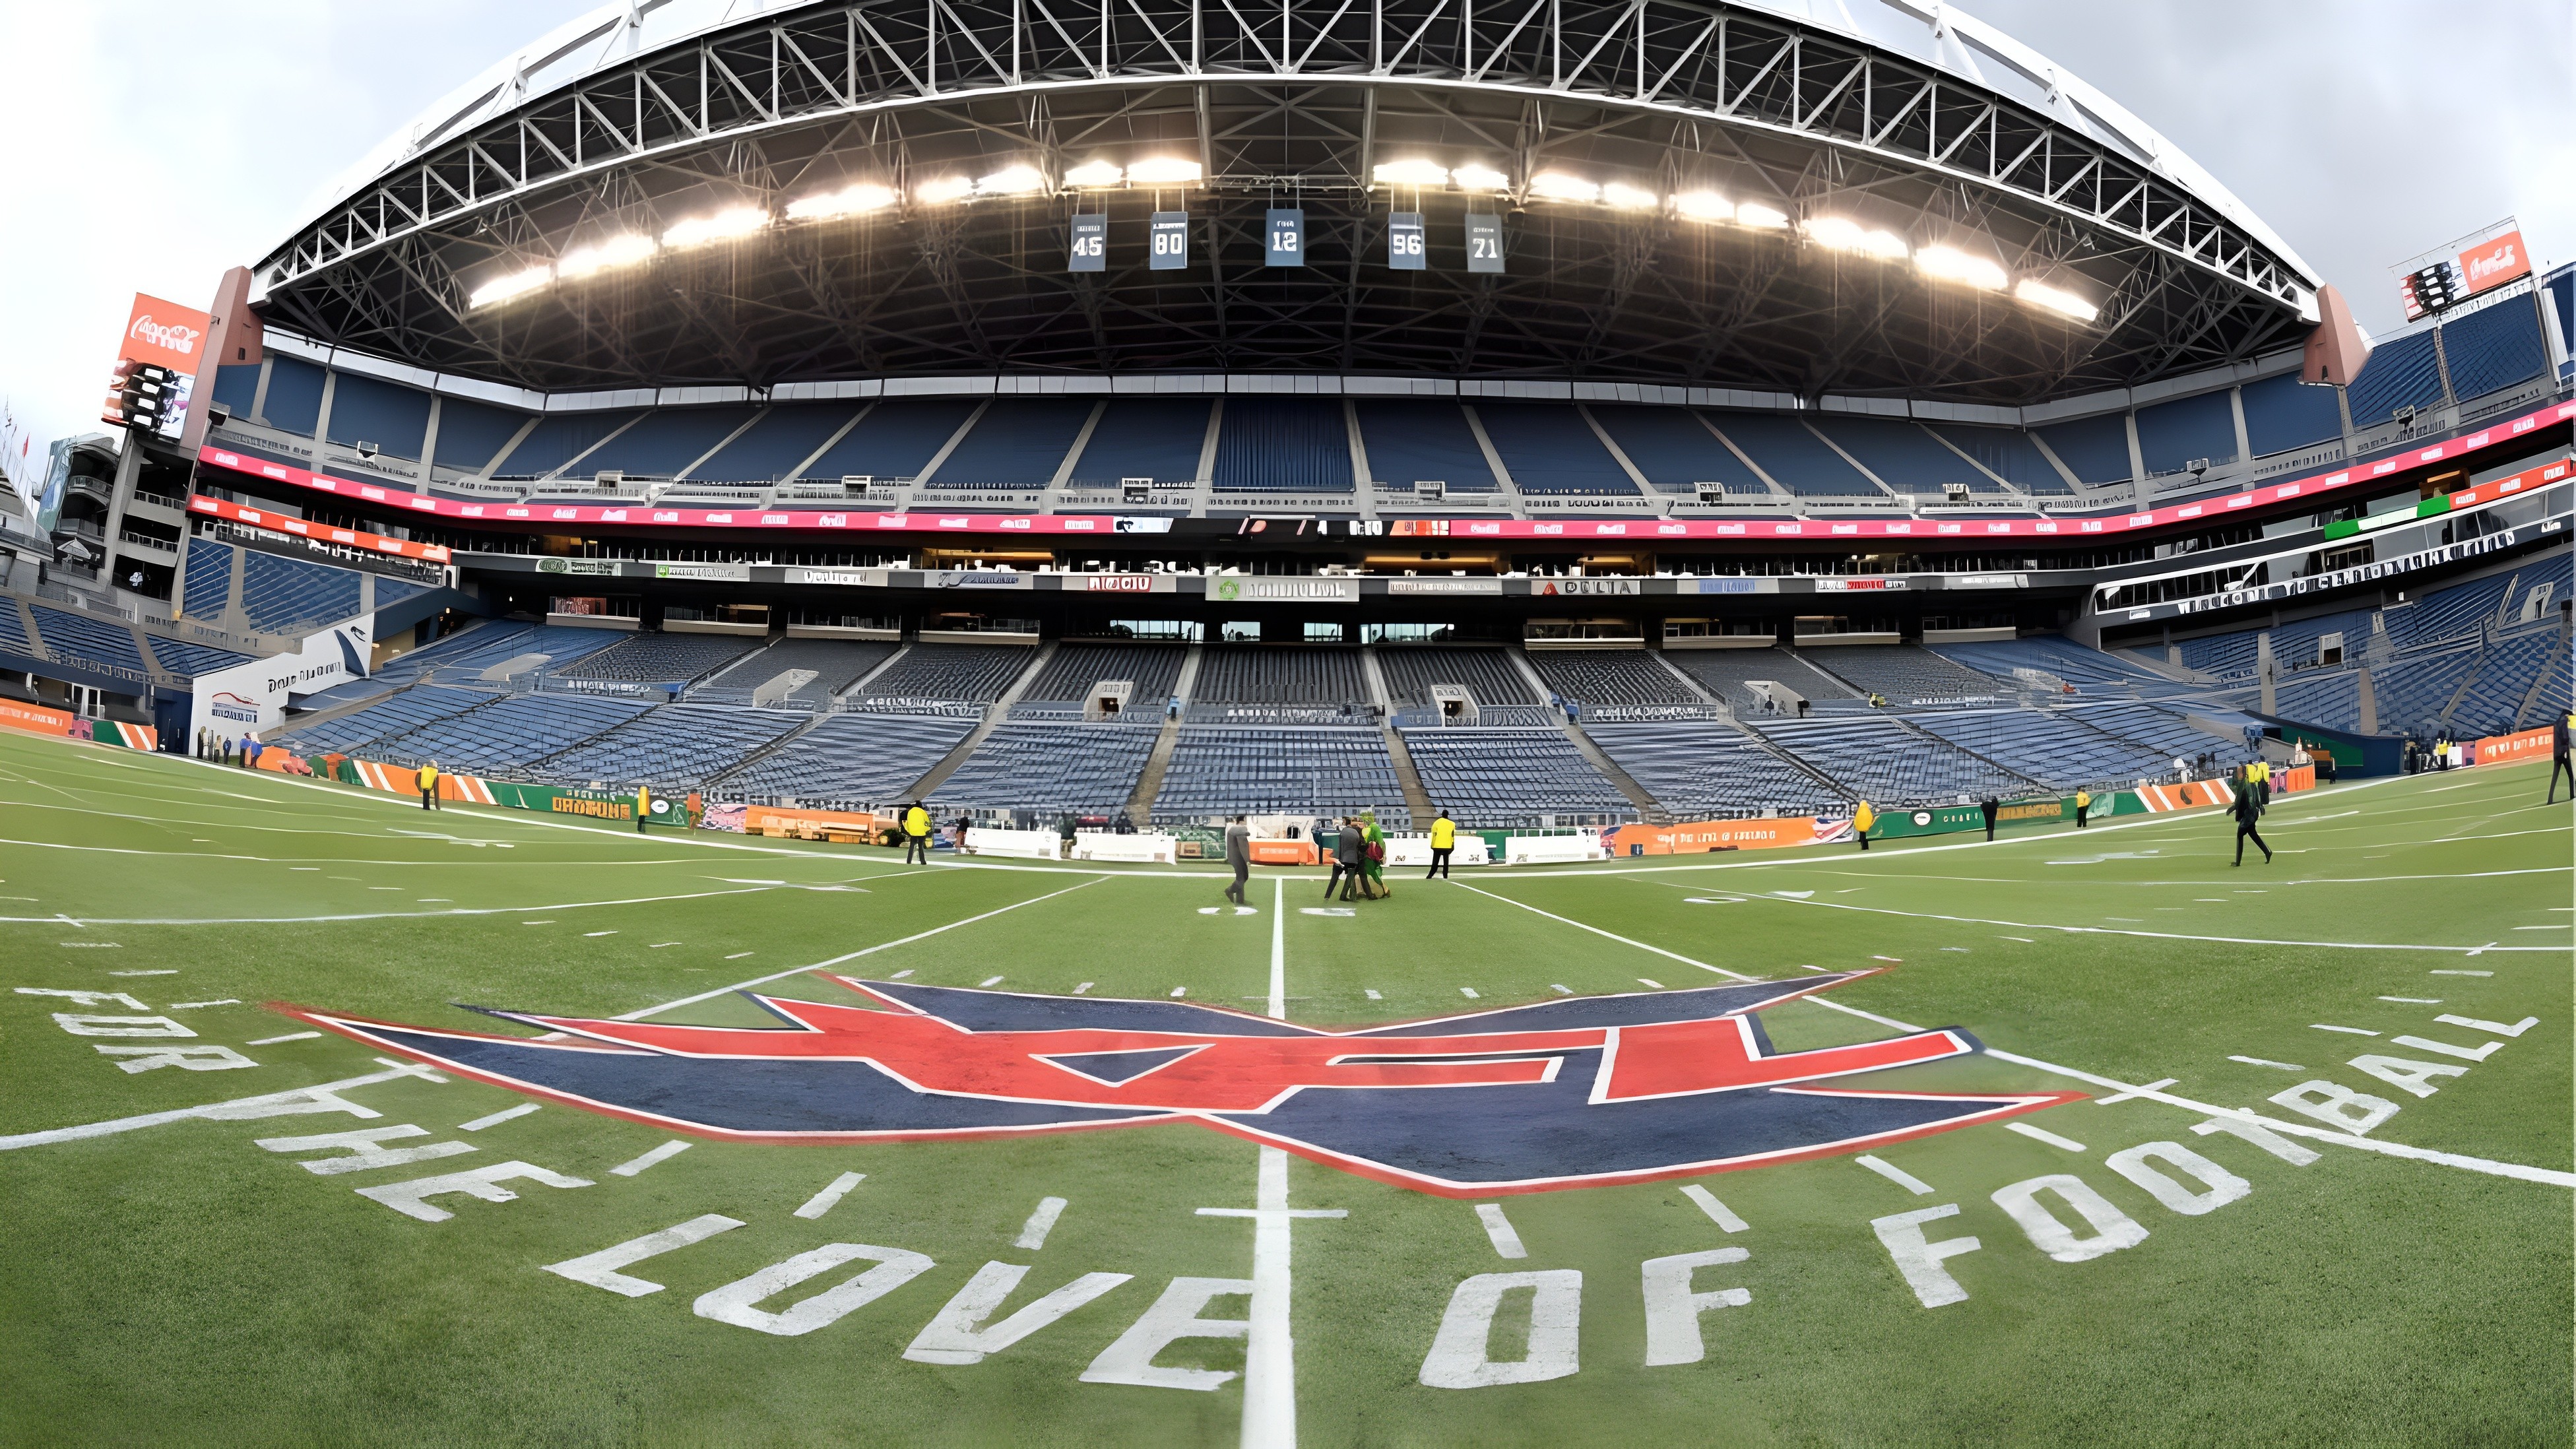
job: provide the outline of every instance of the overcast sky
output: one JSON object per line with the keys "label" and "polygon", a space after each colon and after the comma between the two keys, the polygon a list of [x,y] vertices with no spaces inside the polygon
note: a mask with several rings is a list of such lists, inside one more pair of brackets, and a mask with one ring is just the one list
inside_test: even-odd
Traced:
{"label": "overcast sky", "polygon": [[[212,0],[141,7],[94,0],[0,0],[0,54],[12,57],[0,93],[10,124],[0,166],[0,394],[41,438],[89,429],[133,292],[203,307],[226,266],[252,263],[293,226],[312,191],[437,98],[520,44],[592,7],[592,0]],[[2537,258],[2576,256],[2576,132],[2563,118],[2576,47],[2569,0],[2215,0],[1974,0],[1965,5],[2122,101],[2215,173],[2346,296],[2374,333],[2399,323],[2388,265],[2506,215],[2519,213]]]}

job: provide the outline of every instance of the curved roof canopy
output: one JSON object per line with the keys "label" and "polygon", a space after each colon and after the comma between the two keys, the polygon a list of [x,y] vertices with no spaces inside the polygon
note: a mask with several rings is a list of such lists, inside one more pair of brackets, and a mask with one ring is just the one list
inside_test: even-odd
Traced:
{"label": "curved roof canopy", "polygon": [[[257,270],[267,319],[320,340],[434,369],[549,390],[969,373],[1320,372],[1632,381],[2020,403],[2195,371],[2292,343],[2314,317],[2315,275],[2214,179],[2123,109],[2011,39],[1947,7],[1904,0],[1375,0],[1367,7],[1320,0],[859,0],[628,0],[561,28],[449,97],[364,161]],[[1265,265],[1276,208],[1303,211],[1302,266]],[[1185,213],[1186,265],[1152,266],[1148,217]],[[1068,270],[1077,216],[1107,219],[1101,271]],[[1504,271],[1473,270],[1470,217],[1495,219]],[[1397,215],[1422,218],[1420,269],[1389,247]]]}

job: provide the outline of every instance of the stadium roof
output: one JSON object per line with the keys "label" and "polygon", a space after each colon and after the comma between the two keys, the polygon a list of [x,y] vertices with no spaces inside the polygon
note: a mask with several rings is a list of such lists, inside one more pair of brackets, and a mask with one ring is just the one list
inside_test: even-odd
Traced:
{"label": "stadium roof", "polygon": [[[559,29],[477,77],[369,155],[258,268],[267,319],[317,339],[439,370],[548,390],[969,373],[1290,371],[1614,380],[2023,403],[2196,371],[2292,343],[2314,317],[2315,274],[2222,185],[2129,112],[2009,36],[1946,7],[1899,0],[1499,0],[1380,0],[1372,6],[1137,0],[1115,10],[1077,0],[627,0]],[[1308,267],[1262,266],[1265,212],[1303,207]],[[1189,267],[1148,270],[1146,213],[1188,211]],[[1467,270],[1464,231],[1470,211],[1500,217],[1510,258],[1501,277]],[[1069,274],[1066,241],[1076,211],[1108,215],[1106,270]],[[1425,269],[1388,268],[1389,212],[1425,215]],[[1149,184],[1138,162],[1199,176]],[[833,194],[843,215],[806,220]]]}

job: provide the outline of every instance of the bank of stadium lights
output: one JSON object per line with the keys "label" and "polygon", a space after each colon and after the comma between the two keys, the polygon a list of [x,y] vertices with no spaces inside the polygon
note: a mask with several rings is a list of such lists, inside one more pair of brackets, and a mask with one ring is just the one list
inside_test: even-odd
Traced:
{"label": "bank of stadium lights", "polygon": [[722,241],[737,239],[754,234],[768,227],[772,220],[770,213],[762,207],[740,206],[719,211],[709,215],[685,219],[665,229],[660,242],[666,250],[686,250]]}
{"label": "bank of stadium lights", "polygon": [[1124,179],[1124,169],[1111,162],[1096,160],[1069,168],[1064,175],[1064,183],[1070,188],[1092,190],[1118,187]]}
{"label": "bank of stadium lights", "polygon": [[919,183],[914,188],[914,201],[924,205],[943,205],[964,199],[974,192],[974,181],[962,175],[939,176]]}
{"label": "bank of stadium lights", "polygon": [[2099,308],[2076,294],[2026,277],[2014,287],[2013,295],[2024,303],[2086,323],[2098,320]]}
{"label": "bank of stadium lights", "polygon": [[1451,177],[1450,169],[1426,160],[1412,159],[1375,165],[1371,177],[1376,184],[1421,188],[1436,188],[1446,185]]}
{"label": "bank of stadium lights", "polygon": [[798,199],[787,206],[785,214],[789,221],[818,221],[867,214],[893,205],[898,199],[897,193],[890,187],[875,182],[860,182],[841,189]]}
{"label": "bank of stadium lights", "polygon": [[2009,282],[2003,267],[1992,260],[1948,246],[1928,246],[1914,252],[1914,262],[1918,271],[1928,279],[1961,284],[1983,291],[2003,291]]}
{"label": "bank of stadium lights", "polygon": [[1508,175],[1492,168],[1471,163],[1451,170],[1450,179],[1463,191],[1484,193],[1501,192],[1509,189],[1510,181]]}
{"label": "bank of stadium lights", "polygon": [[1867,229],[1847,218],[1829,216],[1810,219],[1802,224],[1801,232],[1810,242],[1828,249],[1882,261],[1901,262],[1907,259],[1911,250],[1902,239],[1887,231]]}
{"label": "bank of stadium lights", "polygon": [[1196,185],[1203,177],[1203,166],[1197,161],[1174,158],[1152,158],[1129,164],[1124,175],[1129,184],[1139,186],[1167,186]]}
{"label": "bank of stadium lights", "polygon": [[546,286],[554,277],[550,266],[536,266],[500,277],[479,287],[469,294],[469,306],[477,309],[513,300]]}
{"label": "bank of stadium lights", "polygon": [[1547,200],[1586,203],[1597,203],[1603,198],[1600,185],[1567,172],[1547,171],[1531,176],[1528,189],[1531,195]]}
{"label": "bank of stadium lights", "polygon": [[1026,165],[1014,165],[979,178],[974,182],[973,191],[977,197],[990,197],[1028,195],[1047,190],[1046,176],[1034,167]]}
{"label": "bank of stadium lights", "polygon": [[1604,204],[1618,210],[1652,210],[1660,204],[1660,198],[1652,191],[1618,182],[1604,183],[1601,189],[1601,199]]}

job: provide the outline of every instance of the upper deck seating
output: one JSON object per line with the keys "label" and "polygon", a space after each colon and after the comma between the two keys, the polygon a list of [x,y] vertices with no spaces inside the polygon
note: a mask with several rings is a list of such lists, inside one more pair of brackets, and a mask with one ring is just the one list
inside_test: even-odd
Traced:
{"label": "upper deck seating", "polygon": [[1504,649],[1421,645],[1379,645],[1375,655],[1392,703],[1399,707],[1430,705],[1434,686],[1448,685],[1463,689],[1480,705],[1524,705],[1540,703]]}
{"label": "upper deck seating", "polygon": [[868,683],[865,693],[870,700],[925,699],[989,702],[999,699],[1034,657],[1034,648],[1008,646],[915,644]]}
{"label": "upper deck seating", "polygon": [[1358,650],[1329,646],[1215,645],[1206,648],[1193,691],[1193,701],[1212,703],[1267,704],[1324,707],[1370,700]]}
{"label": "upper deck seating", "polygon": [[1547,649],[1530,651],[1529,660],[1556,695],[1591,705],[1700,704],[1700,696],[1644,651],[1572,651]]}

